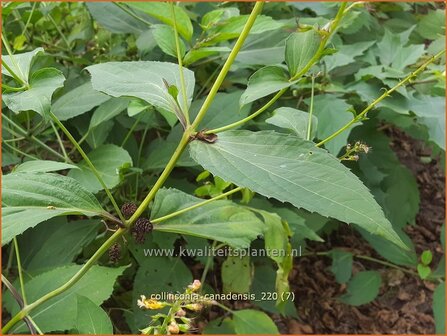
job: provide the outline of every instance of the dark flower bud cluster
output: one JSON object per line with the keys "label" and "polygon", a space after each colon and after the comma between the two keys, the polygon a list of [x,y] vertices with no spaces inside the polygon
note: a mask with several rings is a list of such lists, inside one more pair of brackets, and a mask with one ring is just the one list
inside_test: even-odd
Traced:
{"label": "dark flower bud cluster", "polygon": [[118,262],[121,256],[121,245],[118,243],[114,243],[110,248],[108,252],[109,254],[109,258],[110,262],[114,263]]}
{"label": "dark flower bud cluster", "polygon": [[121,208],[121,211],[125,218],[128,219],[135,213],[137,209],[137,205],[131,202],[130,202],[123,204]]}
{"label": "dark flower bud cluster", "polygon": [[131,230],[131,233],[133,237],[138,244],[142,244],[146,241],[145,240],[146,233],[151,232],[153,228],[153,224],[146,218],[139,218],[135,223]]}

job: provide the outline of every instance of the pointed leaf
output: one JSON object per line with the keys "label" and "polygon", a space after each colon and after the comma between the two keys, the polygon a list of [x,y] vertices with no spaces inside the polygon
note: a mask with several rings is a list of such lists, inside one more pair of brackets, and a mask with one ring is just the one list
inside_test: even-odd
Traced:
{"label": "pointed leaf", "polygon": [[348,282],[347,289],[347,293],[340,297],[339,299],[344,303],[355,306],[363,305],[372,301],[378,296],[381,283],[381,276],[379,272],[375,271],[363,271],[358,273]]}
{"label": "pointed leaf", "polygon": [[[244,248],[248,247],[251,241],[257,238],[258,235],[263,233],[264,225],[252,212],[229,201],[219,200],[206,205],[184,213],[167,220],[154,225],[154,230],[165,232],[170,232],[195,236],[220,241],[226,243],[235,248]],[[174,189],[161,189],[157,194],[155,198],[151,214],[152,219],[167,215],[175,211],[189,207],[203,201],[203,200]]]}
{"label": "pointed leaf", "polygon": [[[173,63],[140,61],[138,62],[111,62],[93,65],[86,68],[92,74],[92,83],[94,89],[115,97],[129,96],[139,98],[144,100],[158,108],[166,110],[176,114],[177,107],[177,103],[169,93],[164,82],[164,80],[170,85],[175,85],[178,89],[182,86],[180,78],[179,69],[178,65]],[[182,68],[184,73],[188,106],[184,106],[183,90],[179,90],[178,103],[183,111],[187,111],[191,101],[195,83],[194,78],[194,73],[186,68]]]}
{"label": "pointed leaf", "polygon": [[[292,108],[286,107],[280,107],[282,108],[275,109],[272,117],[266,119],[266,123],[290,130],[296,135],[300,138],[305,139],[307,138],[307,130],[309,122],[309,113]],[[311,139],[315,138],[316,131],[318,127],[318,120],[316,116],[312,114],[311,133]]]}
{"label": "pointed leaf", "polygon": [[287,38],[286,42],[285,57],[287,66],[288,65],[290,77],[294,76],[306,67],[309,62],[316,54],[320,44],[321,40],[321,35],[313,29],[305,32],[297,32],[293,33]]}
{"label": "pointed leaf", "polygon": [[30,160],[32,161],[27,161],[15,167],[14,171],[15,173],[20,172],[51,172],[68,169],[78,169],[78,167],[74,165],[61,162],[46,160]]}
{"label": "pointed leaf", "polygon": [[[4,62],[14,71],[16,75],[24,81],[28,83],[29,74],[33,58],[38,54],[44,52],[44,48],[36,48],[35,50],[28,52],[20,54],[16,54],[12,56],[6,55],[2,55],[2,62]],[[1,73],[7,76],[12,77],[8,70],[3,66],[1,68]]]}
{"label": "pointed leaf", "polygon": [[255,310],[249,309],[234,311],[233,314],[234,327],[237,334],[280,334],[275,324],[268,315],[263,312]]}
{"label": "pointed leaf", "polygon": [[2,177],[2,245],[6,244],[14,237],[44,221],[57,216],[73,214],[82,214],[88,216],[105,216],[108,214],[103,210],[95,197],[75,180],[69,177],[55,174],[31,173],[12,173]]}
{"label": "pointed leaf", "polygon": [[[177,58],[177,51],[175,37],[175,32],[173,28],[167,25],[154,25],[153,36],[158,45],[163,52],[173,57]],[[184,55],[186,48],[183,40],[179,37],[180,52],[182,59]]]}
{"label": "pointed leaf", "polygon": [[113,334],[113,326],[111,321],[109,317],[104,310],[88,298],[85,296],[80,295],[76,295],[77,301],[76,331],[80,334],[94,334],[96,335]]}
{"label": "pointed leaf", "polygon": [[219,134],[216,142],[211,144],[200,141],[193,141],[190,145],[190,153],[192,158],[207,170],[225,180],[250,189],[268,197],[273,197],[284,202],[289,202],[298,207],[346,222],[356,224],[372,233],[381,235],[400,246],[407,248],[395,232],[369,191],[354,174],[326,151],[316,147],[314,143],[302,140],[294,136],[268,131],[259,132],[243,131],[227,131]]}

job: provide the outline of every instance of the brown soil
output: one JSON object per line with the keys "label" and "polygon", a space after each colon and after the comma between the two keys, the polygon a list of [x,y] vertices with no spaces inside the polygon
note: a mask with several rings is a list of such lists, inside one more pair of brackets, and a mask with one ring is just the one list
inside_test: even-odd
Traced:
{"label": "brown soil", "polygon": [[[299,319],[282,319],[284,327],[282,332],[292,334],[338,334],[342,333],[355,334],[431,334],[435,332],[432,308],[432,296],[435,284],[421,280],[416,276],[372,262],[354,259],[353,273],[366,269],[379,271],[384,281],[378,298],[371,303],[356,307],[340,303],[336,298],[345,292],[345,285],[338,284],[329,269],[331,262],[330,258],[318,256],[296,258],[290,284],[296,295],[296,303]],[[438,263],[443,253],[439,238],[442,224],[445,217],[445,176],[438,162],[423,163],[419,157],[430,155],[430,151],[421,143],[394,129],[390,129],[386,131],[392,140],[391,146],[398,156],[401,162],[409,168],[417,178],[420,195],[420,209],[416,219],[416,225],[408,227],[406,231],[415,245],[418,255],[425,250],[434,251],[434,266]],[[351,227],[342,226],[326,238],[326,243],[311,245],[315,251],[326,251],[335,247],[349,247],[360,254],[382,259]]]}

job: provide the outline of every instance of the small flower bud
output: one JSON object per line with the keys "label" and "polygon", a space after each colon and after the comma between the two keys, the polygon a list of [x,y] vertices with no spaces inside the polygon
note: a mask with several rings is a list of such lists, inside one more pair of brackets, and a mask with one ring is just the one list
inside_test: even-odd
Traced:
{"label": "small flower bud", "polygon": [[133,202],[130,202],[123,204],[121,208],[121,211],[125,218],[127,219],[129,218],[136,212],[137,208],[136,204],[132,203]]}
{"label": "small flower bud", "polygon": [[192,303],[194,304],[189,304],[185,306],[185,308],[192,311],[196,311],[197,312],[202,310],[203,309],[203,305],[198,303]]}
{"label": "small flower bud", "polygon": [[143,295],[141,295],[139,300],[137,300],[137,303],[138,307],[147,309],[151,310],[155,310],[163,308],[168,304],[154,299],[148,299]]}
{"label": "small flower bud", "polygon": [[201,282],[200,281],[196,279],[196,280],[192,281],[194,282],[188,286],[188,290],[189,289],[194,292],[200,289],[201,285]]}
{"label": "small flower bud", "polygon": [[178,317],[182,317],[186,316],[186,313],[181,307],[176,313],[175,315]]}
{"label": "small flower bud", "polygon": [[178,334],[180,330],[178,324],[174,321],[173,321],[169,324],[168,328],[168,332],[171,334]]}

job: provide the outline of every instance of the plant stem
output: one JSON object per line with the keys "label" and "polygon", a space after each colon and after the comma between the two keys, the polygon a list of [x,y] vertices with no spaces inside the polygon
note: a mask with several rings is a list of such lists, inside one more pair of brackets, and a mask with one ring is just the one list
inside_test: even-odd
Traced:
{"label": "plant stem", "polygon": [[180,49],[180,43],[178,34],[177,23],[175,13],[174,3],[170,2],[171,6],[171,10],[174,23],[174,34],[176,46],[176,50],[179,68],[179,72],[183,99],[184,111],[182,108],[182,112],[185,118],[186,122],[186,126],[190,125],[188,106],[188,101],[186,91],[186,87],[183,68],[182,57]]}
{"label": "plant stem", "polygon": [[22,70],[16,61],[10,47],[5,35],[2,32],[1,36],[3,43],[12,63],[16,69],[16,70],[20,72],[21,77],[18,75],[11,69],[7,63],[2,60],[2,64],[10,74],[17,82],[21,84],[27,88],[29,88],[29,84],[25,81],[25,74],[23,74]]}
{"label": "plant stem", "polygon": [[79,280],[83,277],[83,276],[96,262],[110,247],[117,239],[123,235],[126,231],[125,229],[119,228],[95,253],[83,266],[74,276],[63,285],[41,297],[41,298],[30,304],[25,306],[22,310],[15,315],[2,329],[2,334],[6,333],[18,322],[26,316],[35,308],[52,298],[62,293],[70,288]]}
{"label": "plant stem", "polygon": [[51,122],[51,125],[53,129],[57,139],[62,152],[65,158],[65,162],[71,162],[71,161],[68,156],[64,146],[61,138],[53,122]]}
{"label": "plant stem", "polygon": [[114,208],[120,219],[125,224],[125,219],[112,194],[106,185],[104,181],[95,167],[81,147],[68,130],[58,118],[51,112],[48,112],[53,120],[59,127],[76,148],[83,158],[105,191]]}
{"label": "plant stem", "polygon": [[131,127],[127,133],[121,144],[121,147],[125,147],[124,146],[127,142],[134,130],[139,123],[141,118],[142,118],[142,113],[144,112],[140,112],[140,113]]}
{"label": "plant stem", "polygon": [[312,120],[313,109],[314,101],[314,90],[315,78],[312,74],[312,78],[311,97],[309,111],[308,125],[307,130],[307,135],[306,139],[309,141],[311,140],[311,136]]}
{"label": "plant stem", "polygon": [[27,131],[13,121],[4,114],[2,114],[2,118],[6,120],[7,122],[13,126],[24,136],[32,140],[58,157],[64,160],[65,160],[65,157],[41,141],[33,135],[28,135]]}
{"label": "plant stem", "polygon": [[[201,283],[204,284],[206,279],[207,274],[211,265],[211,263],[213,259],[213,255],[209,255],[206,262],[201,278]],[[211,249],[213,249],[212,250],[214,254],[214,249],[216,248],[217,242],[218,241],[213,241]],[[202,285],[201,290],[203,287]]]}
{"label": "plant stem", "polygon": [[[289,82],[293,82],[301,77],[320,59],[326,45],[329,39],[335,31],[339,24],[341,19],[346,12],[346,4],[344,1],[340,6],[340,7],[335,18],[330,26],[330,30],[322,40],[316,53],[302,70],[293,77],[289,79]],[[231,124],[218,128],[211,130],[205,131],[206,134],[222,132],[239,126],[253,119],[266,110],[276,102],[289,88],[284,88],[277,92],[273,98],[268,101],[265,105],[255,112],[245,118]]]}
{"label": "plant stem", "polygon": [[235,193],[243,189],[243,187],[238,187],[236,188],[231,190],[227,192],[207,200],[205,200],[201,202],[186,208],[177,211],[167,215],[151,220],[152,223],[158,223],[171,218],[179,215],[192,210],[213,202]]}
{"label": "plant stem", "polygon": [[445,50],[443,50],[438,53],[425,62],[416,70],[408,75],[396,85],[382,94],[381,96],[377,98],[370,104],[361,112],[354,118],[349,122],[338,130],[323,140],[316,144],[317,148],[322,145],[331,140],[349,128],[350,126],[363,119],[365,115],[379,103],[387,97],[393,92],[405,84],[425,70],[427,66],[431,64],[445,53]]}
{"label": "plant stem", "polygon": [[228,57],[221,70],[204,102],[199,111],[192,125],[194,130],[200,123],[205,115],[211,104],[216,94],[224,80],[228,72],[250,31],[258,15],[261,13],[264,3],[263,1],[256,3],[241,33]]}
{"label": "plant stem", "polygon": [[[18,92],[26,90],[27,88],[26,86],[22,86],[17,88],[16,87],[12,87],[6,84],[3,84],[2,82],[2,88],[5,90],[13,92]],[[5,64],[6,63],[2,64],[5,65]],[[5,67],[6,69],[6,66]]]}
{"label": "plant stem", "polygon": [[67,51],[69,51],[71,50],[71,46],[65,35],[62,31],[58,25],[55,21],[50,13],[48,13],[48,17],[51,22],[54,26],[59,34],[66,45],[67,47]]}
{"label": "plant stem", "polygon": [[[138,151],[137,163],[137,167],[140,167],[141,156],[147,133],[149,129],[149,124],[146,124],[142,137],[140,141],[140,145]],[[137,174],[135,178],[135,195],[134,199],[136,203],[138,196],[139,180],[140,174]]]}
{"label": "plant stem", "polygon": [[21,292],[24,305],[27,305],[27,303],[25,291],[23,276],[21,261],[19,249],[16,237],[14,237],[13,240],[15,250],[17,266],[18,268],[18,273],[20,285]]}
{"label": "plant stem", "polygon": [[20,154],[33,160],[38,160],[38,158],[31,155],[22,151],[15,147],[11,145],[7,142],[3,141],[4,146],[5,145],[14,151]]}

